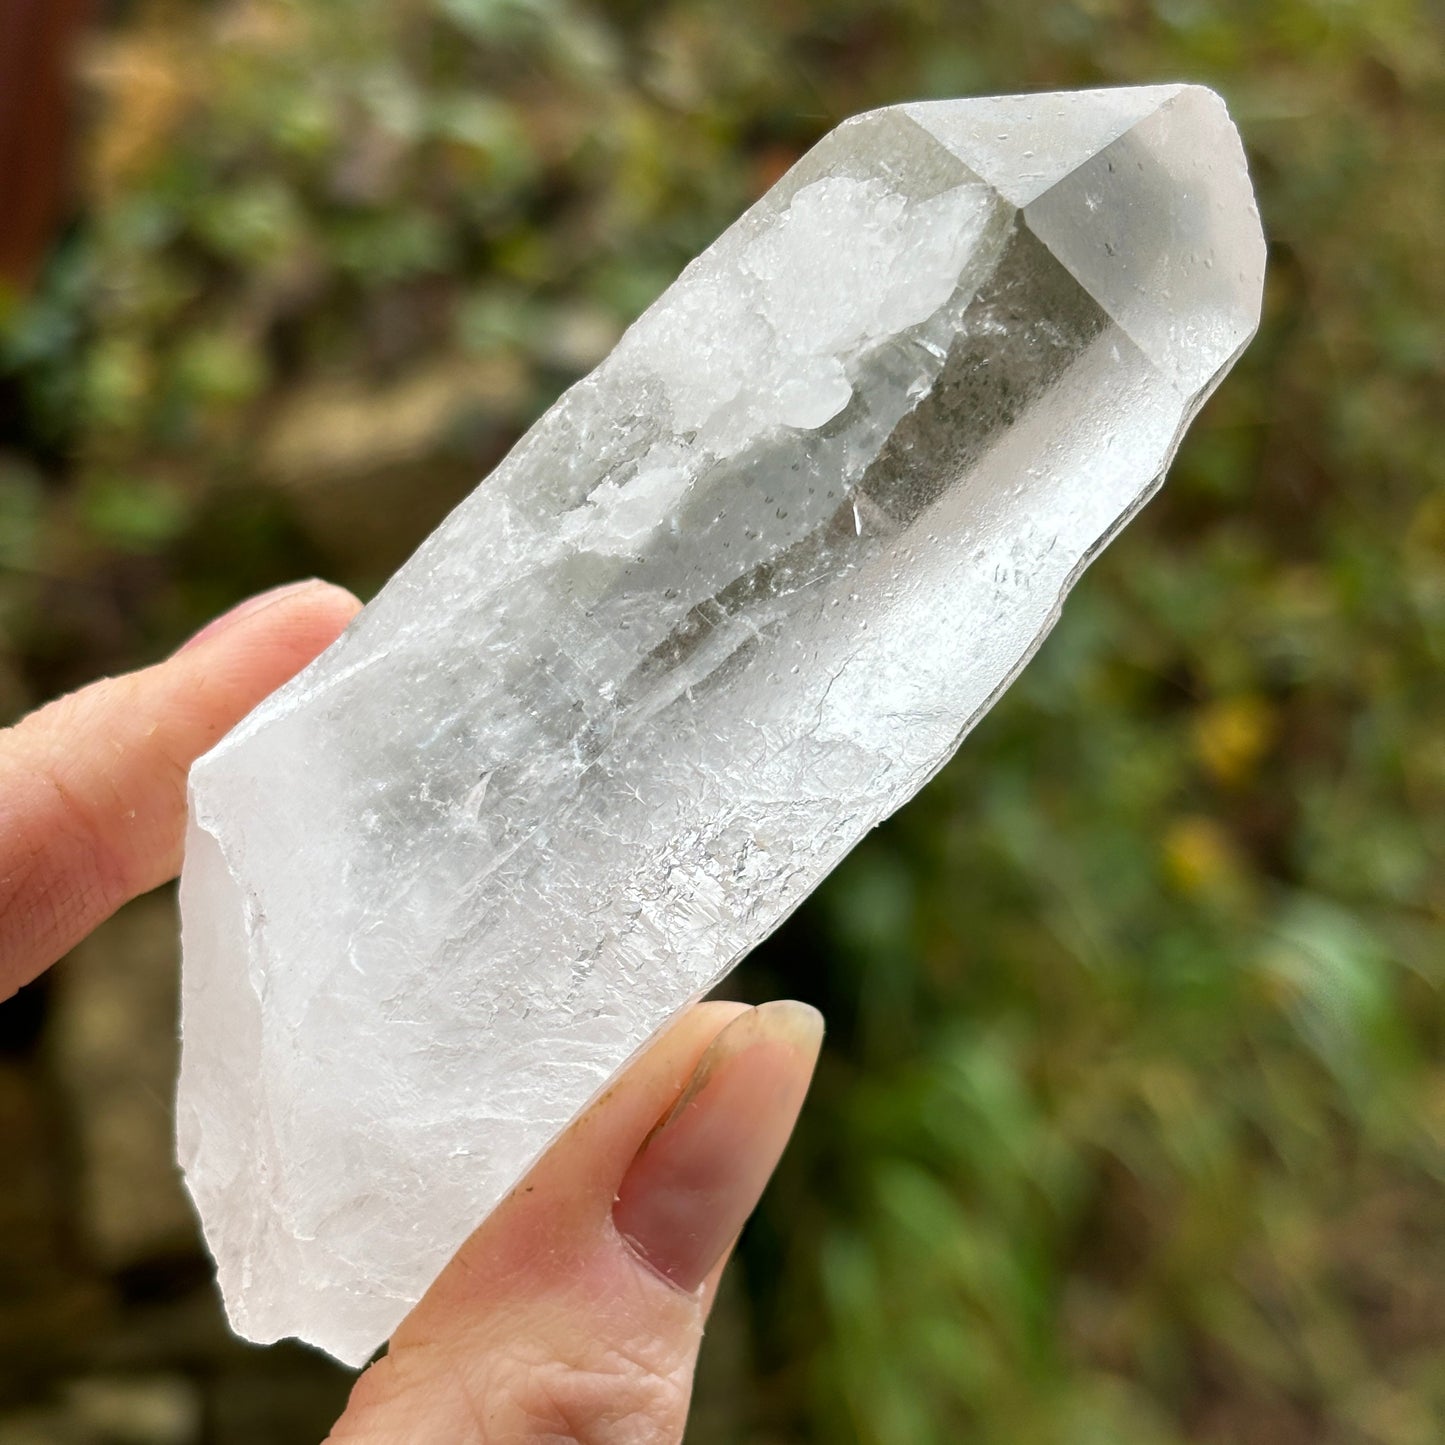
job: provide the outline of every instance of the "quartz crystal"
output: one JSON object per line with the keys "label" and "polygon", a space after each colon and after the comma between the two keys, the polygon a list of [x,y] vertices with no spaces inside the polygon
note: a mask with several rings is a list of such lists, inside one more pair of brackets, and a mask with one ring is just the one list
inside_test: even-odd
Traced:
{"label": "quartz crystal", "polygon": [[903,105],[858,116],[831,132],[697,260],[418,550],[330,650],[256,710],[193,768],[183,889],[184,985],[179,1148],[235,1328],[256,1341],[296,1334],[355,1364],[386,1337],[460,1243],[566,1126],[657,1032],[781,922],[860,838],[934,774],[1039,645],[1080,571],[1155,489],[1188,421],[1255,330],[1265,251],[1239,139],[1218,96],[1195,86],[1172,86]]}

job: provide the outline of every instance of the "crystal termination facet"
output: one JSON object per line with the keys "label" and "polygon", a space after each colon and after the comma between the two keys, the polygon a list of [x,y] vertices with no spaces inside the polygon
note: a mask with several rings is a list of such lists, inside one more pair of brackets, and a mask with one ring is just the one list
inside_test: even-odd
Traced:
{"label": "crystal termination facet", "polygon": [[355,1364],[385,1338],[468,1233],[646,1041],[784,919],[859,838],[929,779],[1032,654],[1081,570],[1157,486],[1186,424],[1257,327],[1265,251],[1240,144],[1219,97],[1195,86],[902,105],[840,125],[706,251],[433,534],[328,652],[256,710],[193,769],[182,901],[185,954],[179,1148],[236,1330],[257,1341],[296,1334]]}

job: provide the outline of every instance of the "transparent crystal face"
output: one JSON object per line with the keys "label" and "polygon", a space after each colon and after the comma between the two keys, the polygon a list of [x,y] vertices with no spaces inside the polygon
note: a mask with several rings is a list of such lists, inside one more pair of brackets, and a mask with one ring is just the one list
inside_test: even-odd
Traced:
{"label": "transparent crystal face", "polygon": [[567,393],[409,561],[334,647],[195,765],[182,899],[185,958],[180,1150],[237,1330],[256,1340],[297,1334],[354,1363],[384,1339],[470,1230],[639,1048],[782,920],[867,830],[917,792],[1033,653],[1081,569],[1158,485],[1184,426],[1257,325],[1264,249],[1239,140],[1217,96],[1193,86],[922,104],[869,113],[835,130],[690,267],[591,375]]}

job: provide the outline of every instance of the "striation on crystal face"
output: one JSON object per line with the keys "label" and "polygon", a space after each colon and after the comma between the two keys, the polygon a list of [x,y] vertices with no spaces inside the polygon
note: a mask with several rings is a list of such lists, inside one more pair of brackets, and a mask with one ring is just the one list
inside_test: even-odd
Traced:
{"label": "striation on crystal face", "polygon": [[355,1364],[385,1338],[471,1229],[649,1038],[774,928],[862,836],[934,774],[1039,645],[1081,569],[1156,488],[1187,422],[1254,332],[1265,252],[1239,139],[1218,96],[1195,86],[908,104],[859,116],[836,129],[704,253],[428,540],[326,654],[249,717],[193,768],[182,902],[185,958],[179,1148],[236,1330],[257,1341],[296,1334]]}

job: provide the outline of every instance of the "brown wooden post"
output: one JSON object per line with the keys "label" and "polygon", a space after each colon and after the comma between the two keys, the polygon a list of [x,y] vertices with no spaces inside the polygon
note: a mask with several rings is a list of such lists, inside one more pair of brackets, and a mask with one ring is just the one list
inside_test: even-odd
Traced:
{"label": "brown wooden post", "polygon": [[90,11],[90,0],[0,0],[0,284],[22,289],[30,285],[63,214],[71,153],[70,136],[74,110],[72,65],[77,42]]}

